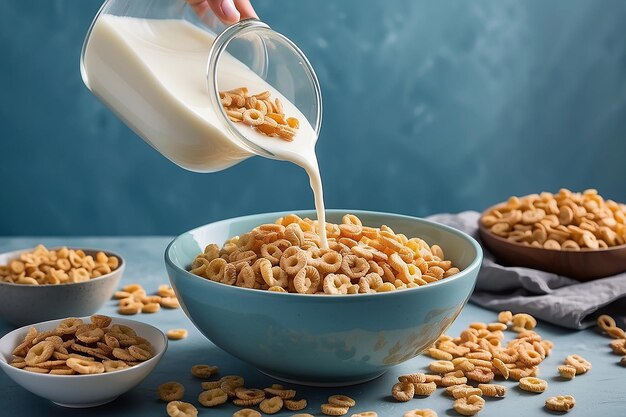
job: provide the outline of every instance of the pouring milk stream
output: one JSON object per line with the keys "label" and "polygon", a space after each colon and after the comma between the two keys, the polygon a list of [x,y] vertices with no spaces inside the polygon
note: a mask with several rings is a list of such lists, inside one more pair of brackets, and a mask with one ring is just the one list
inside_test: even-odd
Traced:
{"label": "pouring milk stream", "polygon": [[[163,155],[183,168],[198,172],[212,172],[224,169],[255,154],[225,127],[222,114],[217,114],[210,102],[205,75],[209,50],[215,38],[212,34],[182,19],[153,19],[101,14],[94,23],[85,47],[82,64],[83,78],[90,90],[110,107],[129,126]],[[252,92],[268,91],[283,102],[284,114],[298,118],[300,127],[293,141],[289,142],[265,135],[239,122],[235,126],[249,141],[270,152],[277,159],[293,162],[306,170],[314,195],[318,221],[318,230],[323,248],[327,248],[324,206],[322,184],[315,151],[317,132],[297,107],[243,63],[226,52],[220,56],[219,90],[229,90],[244,86]]]}

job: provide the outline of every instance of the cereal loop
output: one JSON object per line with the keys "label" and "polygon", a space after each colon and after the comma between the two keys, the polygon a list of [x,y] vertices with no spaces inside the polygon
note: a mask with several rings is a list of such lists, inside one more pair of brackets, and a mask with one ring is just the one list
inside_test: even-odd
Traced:
{"label": "cereal loop", "polygon": [[169,402],[176,400],[181,400],[184,395],[184,386],[177,382],[168,382],[161,385],[157,388],[157,392],[161,400]]}
{"label": "cereal loop", "polygon": [[546,399],[545,404],[545,408],[552,411],[567,412],[572,409],[575,405],[575,401],[574,397],[570,395],[560,396],[550,397]]}
{"label": "cereal loop", "polygon": [[167,404],[166,409],[167,412],[170,417],[197,417],[199,411],[192,404],[180,401],[172,401]]}

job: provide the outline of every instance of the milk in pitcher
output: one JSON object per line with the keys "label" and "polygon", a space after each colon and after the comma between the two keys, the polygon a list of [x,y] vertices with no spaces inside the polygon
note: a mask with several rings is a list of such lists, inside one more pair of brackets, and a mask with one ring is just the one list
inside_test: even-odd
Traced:
{"label": "milk in pitcher", "polygon": [[[85,52],[82,70],[84,80],[93,93],[110,106],[125,123],[166,157],[183,168],[197,172],[212,172],[224,169],[254,155],[227,131],[212,108],[208,95],[205,77],[208,53],[214,39],[211,34],[184,20],[166,19],[148,19],[109,15],[101,15],[94,24]],[[272,153],[278,159],[292,162],[304,168],[309,176],[314,195],[318,221],[318,230],[323,248],[327,247],[322,184],[315,152],[317,133],[299,109],[244,64],[225,52],[220,59],[220,90],[228,90],[244,86],[255,92],[267,91],[282,101],[285,114],[295,117],[300,121],[300,127],[293,142],[267,136],[242,124],[237,124],[237,128],[252,142]]]}

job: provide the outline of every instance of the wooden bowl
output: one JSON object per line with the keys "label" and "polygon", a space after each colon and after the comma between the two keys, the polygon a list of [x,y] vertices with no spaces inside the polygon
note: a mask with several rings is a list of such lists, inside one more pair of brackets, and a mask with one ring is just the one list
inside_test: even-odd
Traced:
{"label": "wooden bowl", "polygon": [[609,248],[596,250],[584,249],[579,251],[546,249],[526,245],[508,240],[494,234],[479,221],[479,229],[480,239],[487,249],[494,254],[498,261],[505,265],[525,267],[541,270],[572,278],[579,281],[589,281],[621,273],[626,271],[626,245],[614,246]]}

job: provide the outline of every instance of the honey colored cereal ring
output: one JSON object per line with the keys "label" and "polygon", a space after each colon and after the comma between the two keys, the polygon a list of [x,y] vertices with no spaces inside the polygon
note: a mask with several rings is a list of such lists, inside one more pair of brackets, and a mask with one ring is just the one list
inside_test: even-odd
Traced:
{"label": "honey colored cereal ring", "polygon": [[438,417],[437,413],[434,410],[430,409],[413,409],[415,410],[410,410],[404,413],[402,417]]}
{"label": "honey colored cereal ring", "polygon": [[185,329],[179,328],[181,329],[171,329],[167,330],[166,334],[169,340],[180,340],[186,338],[189,332]]}
{"label": "honey colored cereal ring", "polygon": [[407,382],[400,382],[395,384],[392,388],[392,395],[394,399],[401,402],[405,402],[409,401],[414,398],[415,393],[415,389],[413,383]]}
{"label": "honey colored cereal ring", "polygon": [[506,366],[503,361],[498,358],[494,358],[492,361],[493,366],[504,379],[508,379],[509,375],[509,370]]}
{"label": "honey colored cereal ring", "polygon": [[456,399],[465,397],[466,398],[471,396],[472,395],[476,395],[481,396],[483,395],[483,391],[481,389],[469,386],[460,386],[460,387],[451,391],[451,396]]}
{"label": "honey colored cereal ring", "polygon": [[314,294],[318,289],[320,282],[320,275],[317,269],[311,266],[305,266],[297,273],[293,280],[294,287],[298,293],[305,294]]}
{"label": "honey colored cereal ring", "polygon": [[157,390],[160,400],[170,402],[170,401],[181,400],[184,396],[185,389],[183,385],[177,382],[172,381],[160,385]]}
{"label": "honey colored cereal ring", "polygon": [[235,395],[238,399],[245,400],[257,399],[258,398],[265,399],[265,392],[262,390],[251,388],[239,387],[235,389]]}
{"label": "honey colored cereal ring", "polygon": [[198,411],[196,407],[189,403],[180,401],[172,401],[167,404],[166,409],[167,412],[170,417],[197,417]]}
{"label": "honey colored cereal ring", "polygon": [[469,389],[474,388],[470,385],[464,384],[461,384],[457,385],[452,385],[445,388],[445,390],[446,394],[453,397],[454,395],[454,391],[458,390],[459,389]]}
{"label": "honey colored cereal ring", "polygon": [[102,363],[104,367],[104,371],[107,372],[112,372],[120,370],[129,368],[129,364],[128,366],[124,361],[116,360],[103,360]]}
{"label": "honey colored cereal ring", "polygon": [[104,365],[102,363],[98,362],[74,358],[69,358],[66,362],[67,366],[75,371],[80,374],[99,374],[105,371]]}
{"label": "honey colored cereal ring", "polygon": [[482,393],[483,396],[496,397],[503,397],[506,395],[507,389],[505,386],[496,384],[479,384],[478,387]]}
{"label": "honey colored cereal ring", "polygon": [[613,326],[615,327],[611,327],[606,330],[607,335],[608,335],[614,339],[625,339],[626,337],[626,333],[623,329]]}
{"label": "honey colored cereal ring", "polygon": [[513,316],[511,311],[501,311],[498,315],[498,321],[501,323],[508,325],[512,320]]}
{"label": "honey colored cereal ring", "polygon": [[283,405],[283,399],[278,396],[274,396],[276,397],[268,398],[264,399],[259,405],[260,410],[266,414],[274,414],[278,412],[282,409]]}
{"label": "honey colored cereal ring", "polygon": [[[162,297],[176,297],[175,293],[172,287],[168,285],[164,284],[158,286],[157,294]],[[217,245],[212,244],[214,245],[208,245],[205,249],[205,257],[208,249],[210,251],[209,247],[213,248],[213,247],[217,248]],[[217,253],[215,253],[215,255],[211,260],[216,258],[217,257]]]}
{"label": "honey colored cereal ring", "polygon": [[37,336],[38,333],[36,329],[37,328],[31,327],[28,331],[22,342],[12,351],[12,354],[17,356],[30,346],[33,341]]}
{"label": "honey colored cereal ring", "polygon": [[423,383],[414,383],[414,395],[424,396],[428,396],[432,394],[436,390],[437,386],[435,382],[425,382]]}
{"label": "honey colored cereal ring", "polygon": [[303,250],[296,246],[291,246],[284,251],[280,260],[280,265],[281,269],[291,275],[297,274],[306,264],[307,256]]}
{"label": "honey colored cereal ring", "polygon": [[143,313],[152,314],[157,312],[160,311],[161,306],[160,303],[160,299],[159,297],[159,302],[151,302],[147,303],[142,306],[141,311]]}
{"label": "honey colored cereal ring", "polygon": [[60,333],[65,335],[66,334],[74,334],[78,328],[80,326],[84,324],[82,320],[78,318],[72,318],[67,318],[62,320],[57,326],[55,330]]}
{"label": "honey colored cereal ring", "polygon": [[591,363],[586,360],[580,355],[573,354],[566,357],[565,362],[566,365],[572,365],[576,370],[576,374],[580,374],[588,372],[592,367]]}
{"label": "honey colored cereal ring", "polygon": [[481,411],[485,404],[485,400],[481,397],[476,395],[471,396],[466,398],[464,397],[456,399],[453,405],[454,410],[458,413],[464,416],[472,416],[476,414]]}
{"label": "honey colored cereal ring", "polygon": [[562,365],[557,368],[560,376],[563,378],[568,379],[574,379],[577,372],[575,367],[574,367],[570,365]]}
{"label": "honey colored cereal ring", "polygon": [[597,318],[597,322],[598,328],[599,326],[601,330],[605,331],[610,328],[615,327],[616,327],[616,323],[614,319],[611,316],[607,315],[601,315]]}
{"label": "honey colored cereal ring", "polygon": [[[408,374],[402,375],[398,377],[399,382],[421,383],[427,382],[426,379],[426,375],[423,373],[411,373],[413,374]],[[432,381],[427,381],[430,382]]]}
{"label": "honey colored cereal ring", "polygon": [[450,361],[440,360],[436,361],[434,361],[429,364],[429,368],[432,372],[439,373],[444,373],[451,372],[455,370],[454,364]]}
{"label": "honey colored cereal ring", "polygon": [[575,401],[574,397],[570,395],[560,396],[550,397],[546,399],[545,404],[545,408],[552,411],[567,412],[572,409],[575,405]]}
{"label": "honey colored cereal ring", "polygon": [[433,347],[427,350],[427,354],[433,358],[439,360],[451,361],[453,360],[453,356],[449,353],[439,349]]}
{"label": "honey colored cereal ring", "polygon": [[131,355],[129,351],[127,349],[121,348],[114,348],[112,351],[112,356],[118,359],[126,361],[135,361],[135,357]]}
{"label": "honey colored cereal ring", "polygon": [[291,411],[299,411],[305,409],[307,406],[307,400],[305,399],[302,399],[298,400],[283,400],[285,408],[286,408]]}
{"label": "honey colored cereal ring", "polygon": [[338,416],[347,414],[349,410],[349,407],[344,407],[332,404],[331,404],[326,403],[321,405],[321,412],[326,415],[334,416]]}
{"label": "honey colored cereal ring", "polygon": [[325,274],[336,273],[341,267],[343,257],[340,253],[331,251],[322,253],[318,267],[321,273]]}
{"label": "honey colored cereal ring", "polygon": [[232,414],[232,417],[260,417],[263,415],[257,411],[252,409],[246,408],[237,411]]}
{"label": "honey colored cereal ring", "polygon": [[99,328],[107,328],[111,323],[112,318],[104,315],[91,315],[90,320],[93,324]]}
{"label": "honey colored cereal ring", "polygon": [[202,406],[207,407],[212,407],[226,403],[228,399],[228,395],[222,389],[218,388],[214,388],[206,391],[201,392],[198,397],[198,401]]}
{"label": "honey colored cereal ring", "polygon": [[246,109],[242,114],[242,118],[244,123],[252,126],[259,126],[264,122],[265,118],[263,112],[256,109]]}
{"label": "honey colored cereal ring", "polygon": [[153,353],[151,351],[150,347],[146,345],[133,345],[128,348],[128,352],[136,359],[133,360],[145,361],[153,357]]}
{"label": "honey colored cereal ring", "polygon": [[519,388],[525,391],[536,393],[544,392],[548,385],[546,381],[535,377],[524,377],[519,380]]}
{"label": "honey colored cereal ring", "polygon": [[328,399],[328,403],[331,404],[337,405],[343,407],[352,407],[356,405],[356,401],[353,399],[347,396],[343,395],[331,395]]}
{"label": "honey colored cereal ring", "polygon": [[467,377],[463,376],[464,377],[459,377],[451,375],[447,375],[443,377],[442,376],[441,384],[442,386],[447,387],[454,385],[462,385],[467,383]]}
{"label": "honey colored cereal ring", "polygon": [[204,379],[209,378],[215,374],[219,372],[219,368],[216,366],[201,364],[192,366],[191,371],[192,375],[198,378],[202,378]]}
{"label": "honey colored cereal ring", "polygon": [[44,340],[36,344],[28,350],[24,360],[26,364],[31,367],[35,367],[39,363],[47,361],[52,355],[54,351],[55,347],[53,342]]}

